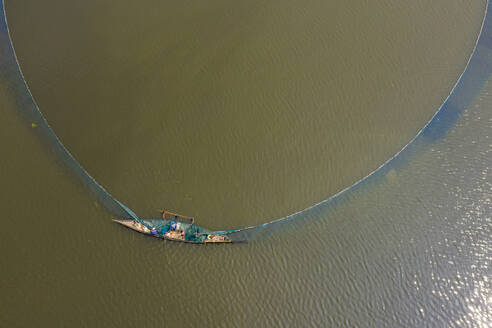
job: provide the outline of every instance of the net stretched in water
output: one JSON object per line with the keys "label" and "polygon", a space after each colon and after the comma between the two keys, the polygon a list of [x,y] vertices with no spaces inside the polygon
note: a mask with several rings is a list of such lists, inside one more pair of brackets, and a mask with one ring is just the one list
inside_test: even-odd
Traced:
{"label": "net stretched in water", "polygon": [[[163,218],[147,220],[142,220],[132,211],[116,199],[91,177],[75,159],[57,137],[40,111],[31,94],[18,64],[12,44],[6,19],[4,0],[0,0],[0,80],[7,88],[21,114],[37,129],[33,130],[66,165],[72,173],[76,175],[84,185],[110,213],[119,218],[132,219],[150,229],[154,228],[162,232],[168,227]],[[404,149],[368,176],[340,193],[353,188],[377,173],[382,174],[391,167],[397,167],[398,163],[415,143],[415,141],[433,142],[443,136],[456,122],[461,114],[470,104],[492,73],[492,15],[492,11],[488,10],[492,0],[487,0],[487,10],[480,35],[472,55],[465,70],[449,96],[432,119]],[[249,239],[261,233],[272,231],[281,224],[291,221],[291,219],[299,217],[299,213],[273,222],[243,229],[236,229],[212,232],[214,233],[226,235],[233,239]],[[189,229],[198,229],[197,231],[189,230],[192,235],[201,236],[201,232],[209,231],[191,223]],[[313,210],[329,203],[333,197],[307,209]]]}

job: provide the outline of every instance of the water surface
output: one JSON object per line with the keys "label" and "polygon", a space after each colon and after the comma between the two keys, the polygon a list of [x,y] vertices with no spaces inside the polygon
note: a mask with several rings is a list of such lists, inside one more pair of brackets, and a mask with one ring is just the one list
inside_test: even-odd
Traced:
{"label": "water surface", "polygon": [[[3,160],[0,161],[0,180],[5,188],[0,188],[4,228],[0,230],[0,320],[8,327],[49,326],[69,327],[160,326],[485,327],[491,321],[489,295],[492,293],[489,276],[491,247],[490,123],[492,122],[492,84],[486,83],[449,133],[413,153],[408,163],[326,205],[322,206],[266,238],[251,243],[224,247],[191,247],[180,243],[163,242],[123,229],[109,222],[109,215],[38,138],[36,127],[20,115],[15,91],[5,82],[0,83],[0,130]],[[168,106],[155,119],[146,118],[145,106],[139,107],[140,115],[129,107],[123,116],[114,104],[124,99],[139,99],[139,93],[119,92],[106,99],[105,93],[119,80],[115,79],[107,86],[95,78],[79,84],[80,89],[58,89],[83,79],[84,65],[67,65],[63,70],[63,59],[76,54],[60,54],[51,66],[35,65],[28,57],[38,55],[42,60],[42,29],[25,27],[42,21],[43,11],[35,3],[6,2],[16,46],[26,76],[42,109],[61,138],[85,166],[118,197],[144,213],[161,204],[154,193],[162,175],[149,174],[156,162],[140,159],[139,152],[150,157],[150,150],[169,145],[138,134],[167,114]],[[465,63],[481,23],[483,3],[476,3],[476,13],[468,3],[441,2],[450,5],[433,11],[429,4],[415,7],[422,24],[409,19],[410,8],[400,17],[409,31],[425,23],[436,28],[445,21],[454,22],[439,36],[436,33],[434,43],[444,38],[460,16],[470,20],[446,39],[457,43],[452,46],[463,50],[454,64]],[[369,121],[373,110],[365,112],[366,123],[331,124],[331,131],[355,137],[337,140],[351,145],[346,156],[370,173],[369,159],[361,162],[357,158],[374,152],[366,149],[371,136],[367,129],[385,127]],[[404,107],[384,107],[391,127],[400,130],[383,138],[376,148],[400,149],[396,136],[405,133],[407,125],[416,124],[414,112],[429,118],[438,107],[394,112]],[[441,88],[444,98],[461,72],[456,66],[444,64],[451,56],[433,67],[448,67],[447,79],[421,87],[421,102],[430,101],[435,92],[426,93],[426,89]],[[200,220],[220,227],[234,223],[252,224],[262,215],[239,218],[200,215]],[[79,3],[72,12],[84,15],[81,21],[67,20],[65,32],[68,43],[77,33],[69,33],[70,22],[81,24],[97,12],[90,2]],[[321,173],[319,179],[337,180],[342,172],[356,180],[357,171],[352,168]],[[394,3],[378,2],[379,10],[371,13],[390,18]],[[103,6],[97,7],[115,27],[119,17],[108,14],[125,11]],[[286,210],[301,204],[273,203],[265,211]],[[299,139],[313,142],[296,148],[304,157],[319,139]],[[317,127],[315,120],[306,120],[317,112],[311,110],[305,118],[306,130]],[[370,30],[385,20],[368,20],[361,31]],[[381,54],[401,51],[404,58],[406,51],[413,48],[379,49]],[[133,139],[122,133],[112,138],[115,129],[136,132]],[[144,27],[147,21],[134,16],[125,20]],[[98,98],[88,93],[96,83],[102,95]],[[224,191],[208,189],[210,200]],[[353,86],[354,105],[362,91]],[[191,148],[183,149],[180,156],[192,156]],[[348,13],[357,12],[359,7],[339,9]],[[108,63],[97,66],[103,77]],[[42,95],[52,82],[52,95]],[[300,18],[310,10],[291,13]],[[56,43],[60,48],[84,50]],[[389,79],[398,65],[384,75]],[[390,113],[402,118],[390,120]],[[105,98],[107,107],[98,107]],[[269,180],[259,180],[244,188]],[[82,100],[88,107],[77,107]],[[62,100],[58,107],[48,106]],[[53,3],[50,11],[60,8]],[[312,186],[314,190],[319,183],[316,179]],[[121,85],[131,82],[122,78]],[[393,92],[384,94],[390,100]],[[420,37],[425,39],[429,28]],[[187,86],[194,81],[180,82]]]}

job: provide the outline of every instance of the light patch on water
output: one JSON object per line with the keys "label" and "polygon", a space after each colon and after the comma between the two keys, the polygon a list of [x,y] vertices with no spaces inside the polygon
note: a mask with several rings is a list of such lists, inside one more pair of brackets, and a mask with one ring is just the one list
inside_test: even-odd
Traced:
{"label": "light patch on water", "polygon": [[474,283],[475,286],[469,298],[465,298],[467,305],[468,312],[467,314],[467,318],[463,318],[467,324],[474,327],[485,328],[490,328],[492,324],[492,289],[488,277],[484,275],[484,276],[478,278]]}
{"label": "light patch on water", "polygon": [[386,175],[387,180],[390,182],[394,182],[397,178],[397,173],[395,169],[393,167],[391,170],[390,169]]}

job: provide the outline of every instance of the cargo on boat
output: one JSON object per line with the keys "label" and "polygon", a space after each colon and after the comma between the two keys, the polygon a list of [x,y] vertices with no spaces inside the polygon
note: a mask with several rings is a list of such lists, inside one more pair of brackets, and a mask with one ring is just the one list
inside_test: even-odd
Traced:
{"label": "cargo on boat", "polygon": [[161,211],[161,218],[147,219],[113,219],[114,222],[121,224],[129,228],[139,232],[159,238],[190,243],[230,243],[233,241],[224,234],[213,232],[204,228],[194,224],[194,218],[184,216],[174,213],[166,211]]}

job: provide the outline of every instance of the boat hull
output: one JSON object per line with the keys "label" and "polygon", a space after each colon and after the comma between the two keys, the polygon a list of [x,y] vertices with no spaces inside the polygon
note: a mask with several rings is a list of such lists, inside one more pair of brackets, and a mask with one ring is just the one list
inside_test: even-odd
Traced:
{"label": "boat hull", "polygon": [[[213,238],[205,238],[201,241],[187,240],[184,237],[177,233],[173,233],[169,232],[159,236],[152,234],[151,230],[147,227],[139,222],[135,220],[127,219],[123,220],[119,219],[113,219],[112,221],[122,225],[135,231],[158,238],[167,240],[183,242],[197,244],[222,243],[229,243],[233,242],[229,239],[220,239],[212,237]],[[211,236],[215,236],[217,235],[211,234],[206,234]]]}

